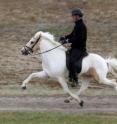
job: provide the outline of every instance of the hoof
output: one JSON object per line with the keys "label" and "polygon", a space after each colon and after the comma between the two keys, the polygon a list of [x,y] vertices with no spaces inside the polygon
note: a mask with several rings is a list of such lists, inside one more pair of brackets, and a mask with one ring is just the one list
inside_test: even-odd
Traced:
{"label": "hoof", "polygon": [[26,86],[23,86],[22,89],[25,90],[27,89]]}
{"label": "hoof", "polygon": [[84,106],[84,101],[82,101],[78,104],[82,107]]}
{"label": "hoof", "polygon": [[66,103],[70,103],[70,100],[67,99],[63,101]]}

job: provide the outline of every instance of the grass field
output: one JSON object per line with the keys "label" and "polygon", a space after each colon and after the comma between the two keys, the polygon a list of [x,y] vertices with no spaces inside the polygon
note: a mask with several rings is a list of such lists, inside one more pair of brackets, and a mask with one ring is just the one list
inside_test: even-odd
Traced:
{"label": "grass field", "polygon": [[75,114],[71,115],[72,114],[55,113],[43,113],[37,112],[23,113],[25,112],[21,113],[12,112],[8,113],[0,113],[0,124],[117,124],[117,115],[115,114],[110,115],[112,114],[107,115],[109,114],[83,114],[79,115]]}

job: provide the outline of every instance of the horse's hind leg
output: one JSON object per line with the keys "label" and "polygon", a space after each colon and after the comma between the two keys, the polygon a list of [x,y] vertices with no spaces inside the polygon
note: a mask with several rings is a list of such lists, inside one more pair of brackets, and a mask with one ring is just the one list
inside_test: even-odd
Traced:
{"label": "horse's hind leg", "polygon": [[[88,77],[83,78],[81,85],[81,86],[78,92],[76,92],[77,97],[78,96],[84,91],[87,89],[91,80],[91,77],[87,76]],[[66,102],[70,102],[70,100],[74,99],[72,97],[68,97],[66,100]]]}
{"label": "horse's hind leg", "polygon": [[[87,89],[92,78],[90,77],[87,77],[83,78],[80,89],[79,88],[78,92],[76,92],[77,97],[78,96],[84,91]],[[73,98],[71,97],[69,97],[65,100],[68,101],[73,100]]]}
{"label": "horse's hind leg", "polygon": [[96,71],[96,73],[97,77],[96,75],[97,79],[96,79],[94,75],[94,78],[99,82],[113,87],[117,90],[117,85],[116,80],[112,79],[113,80],[109,80],[106,76],[107,76],[107,70],[104,70],[103,69]]}
{"label": "horse's hind leg", "polygon": [[81,88],[79,90],[76,94],[79,96],[81,93],[87,89],[91,80],[91,77],[85,77],[82,82]]}
{"label": "horse's hind leg", "polygon": [[117,84],[115,80],[113,79],[114,80],[110,80],[106,78],[103,78],[99,81],[101,81],[101,83],[111,86],[115,88],[116,91],[117,89]]}
{"label": "horse's hind leg", "polygon": [[65,92],[68,94],[74,99],[78,102],[79,102],[80,106],[82,106],[82,100],[80,100],[80,98],[76,95],[74,94],[70,91],[66,82],[65,79],[60,77],[59,79],[58,77],[58,80]]}
{"label": "horse's hind leg", "polygon": [[28,78],[27,78],[23,81],[22,86],[21,84],[22,89],[26,89],[26,86],[31,79],[36,77],[40,78],[47,77],[48,76],[46,72],[44,71],[39,72],[33,73],[28,76]]}

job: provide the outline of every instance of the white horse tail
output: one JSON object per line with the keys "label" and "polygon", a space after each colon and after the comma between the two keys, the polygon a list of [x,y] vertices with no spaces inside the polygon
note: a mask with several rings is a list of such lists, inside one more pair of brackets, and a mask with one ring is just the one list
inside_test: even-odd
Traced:
{"label": "white horse tail", "polygon": [[106,62],[108,65],[109,72],[114,76],[117,77],[117,72],[116,74],[117,70],[117,59],[115,58],[110,58],[106,59]]}

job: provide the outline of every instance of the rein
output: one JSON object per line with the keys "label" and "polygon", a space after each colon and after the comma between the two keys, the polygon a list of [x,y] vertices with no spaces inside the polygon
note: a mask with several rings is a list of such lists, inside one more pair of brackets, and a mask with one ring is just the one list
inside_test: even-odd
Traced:
{"label": "rein", "polygon": [[47,50],[43,52],[36,53],[35,55],[38,55],[46,53],[51,51],[63,45],[64,43],[61,44],[51,49]]}

